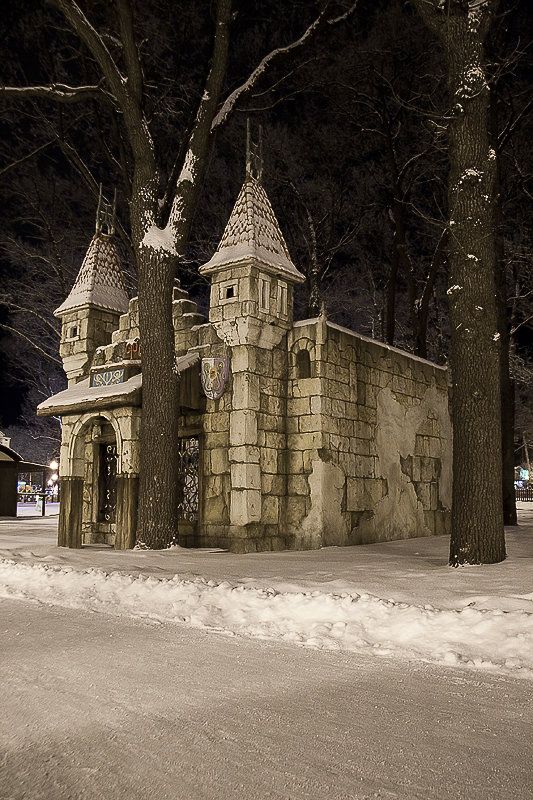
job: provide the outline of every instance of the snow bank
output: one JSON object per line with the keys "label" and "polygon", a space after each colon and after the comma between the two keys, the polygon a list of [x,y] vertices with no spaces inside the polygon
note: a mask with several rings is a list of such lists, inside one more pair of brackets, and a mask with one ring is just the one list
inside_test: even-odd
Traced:
{"label": "snow bank", "polygon": [[65,607],[188,625],[228,634],[286,641],[309,647],[361,652],[370,650],[376,654],[481,668],[527,678],[533,677],[533,614],[522,610],[481,609],[469,607],[458,610],[442,609],[386,600],[367,594],[314,591],[278,591],[198,578],[187,580],[177,575],[169,579],[128,575],[96,569],[76,570],[72,568],[39,564],[23,564],[0,558],[0,597],[16,598]]}

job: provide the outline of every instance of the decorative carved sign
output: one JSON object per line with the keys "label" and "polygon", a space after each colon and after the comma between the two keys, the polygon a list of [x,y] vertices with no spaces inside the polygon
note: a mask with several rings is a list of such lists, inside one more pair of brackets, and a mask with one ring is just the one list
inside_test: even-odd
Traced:
{"label": "decorative carved sign", "polygon": [[127,358],[134,360],[140,359],[141,355],[141,346],[140,341],[137,337],[134,341],[128,341],[126,344],[126,350]]}
{"label": "decorative carved sign", "polygon": [[116,500],[117,496],[116,485],[117,463],[117,447],[115,443],[100,444],[99,487],[99,521],[104,522],[115,522],[116,512]]}
{"label": "decorative carved sign", "polygon": [[198,478],[199,460],[199,441],[198,436],[178,438],[179,501],[178,506],[178,519],[194,523],[198,518],[198,496],[199,482]]}
{"label": "decorative carved sign", "polygon": [[97,387],[123,383],[124,381],[124,368],[117,368],[119,369],[106,370],[101,372],[93,373],[91,376],[91,387]]}
{"label": "decorative carved sign", "polygon": [[216,400],[221,396],[224,391],[226,381],[229,375],[230,361],[229,357],[218,357],[216,358],[203,358],[201,364],[201,379],[203,391],[208,398]]}

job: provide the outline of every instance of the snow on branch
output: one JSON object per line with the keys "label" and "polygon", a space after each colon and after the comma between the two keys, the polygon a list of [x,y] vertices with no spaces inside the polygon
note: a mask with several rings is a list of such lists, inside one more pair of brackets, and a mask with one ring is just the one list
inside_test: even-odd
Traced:
{"label": "snow on branch", "polygon": [[[105,43],[103,37],[92,25],[81,9],[74,0],[49,0],[49,2],[61,12],[76,34],[85,45],[99,65],[103,78],[113,94],[122,113],[132,148],[135,154],[150,164],[151,171],[155,173],[155,160],[153,143],[140,104],[140,98],[133,95],[128,87],[128,82],[121,72]],[[129,37],[131,20],[123,18],[126,13],[122,8],[121,19],[122,31],[127,38],[126,45],[131,44]],[[131,68],[135,57],[133,52],[128,51],[128,63]]]}
{"label": "snow on branch", "polygon": [[357,4],[356,0],[345,13],[337,17],[329,19],[326,16],[326,9],[322,10],[318,16],[308,27],[299,39],[286,46],[274,49],[264,57],[252,72],[247,80],[233,91],[225,100],[212,122],[211,130],[213,131],[225,123],[239,101],[250,93],[260,78],[272,64],[303,46],[326,25],[334,25],[347,19],[355,10]]}
{"label": "snow on branch", "polygon": [[124,79],[118,67],[105,44],[101,36],[91,24],[79,6],[72,0],[50,0],[51,4],[57,8],[64,16],[81,41],[85,44],[99,65],[106,82],[113,92],[122,107],[125,99]]}
{"label": "snow on branch", "polygon": [[89,98],[103,100],[112,101],[112,97],[101,89],[98,85],[73,87],[62,84],[52,84],[47,86],[8,87],[4,86],[0,87],[0,93],[4,95],[23,99],[37,97],[45,98],[65,103],[83,101]]}

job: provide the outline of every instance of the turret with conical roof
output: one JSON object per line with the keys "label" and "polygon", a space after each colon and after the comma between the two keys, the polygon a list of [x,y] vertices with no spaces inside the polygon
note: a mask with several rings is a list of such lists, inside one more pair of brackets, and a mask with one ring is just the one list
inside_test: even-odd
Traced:
{"label": "turret with conical roof", "polygon": [[210,320],[215,323],[252,317],[262,322],[279,325],[286,330],[292,325],[293,285],[304,281],[305,277],[295,266],[290,257],[286,243],[267,195],[260,181],[262,169],[259,153],[252,151],[248,137],[246,177],[217,249],[211,259],[199,269],[200,273],[211,276]]}
{"label": "turret with conical roof", "polygon": [[[118,252],[114,240],[114,214],[100,198],[97,216],[96,232],[90,244],[70,294],[54,313],[62,322],[60,353],[70,386],[88,375],[91,362],[96,348],[110,342],[112,333],[118,326],[119,316],[128,310],[128,297],[125,289]],[[102,229],[105,225],[107,232]]]}

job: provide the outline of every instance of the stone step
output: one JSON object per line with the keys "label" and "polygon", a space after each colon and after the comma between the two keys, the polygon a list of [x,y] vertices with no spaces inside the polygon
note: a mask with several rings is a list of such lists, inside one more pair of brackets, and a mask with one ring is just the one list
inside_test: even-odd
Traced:
{"label": "stone step", "polygon": [[173,300],[173,312],[182,315],[188,313],[197,313],[197,304],[189,299],[181,298],[183,299]]}
{"label": "stone step", "polygon": [[189,299],[189,295],[187,291],[183,290],[180,286],[174,286],[173,293],[173,302],[178,300],[185,299],[185,300]]}
{"label": "stone step", "polygon": [[121,330],[120,329],[116,330],[112,333],[111,342],[112,344],[126,341],[129,337],[129,328]]}
{"label": "stone step", "polygon": [[186,323],[187,327],[191,327],[195,325],[203,324],[207,321],[204,315],[200,313],[184,313],[182,319]]}

